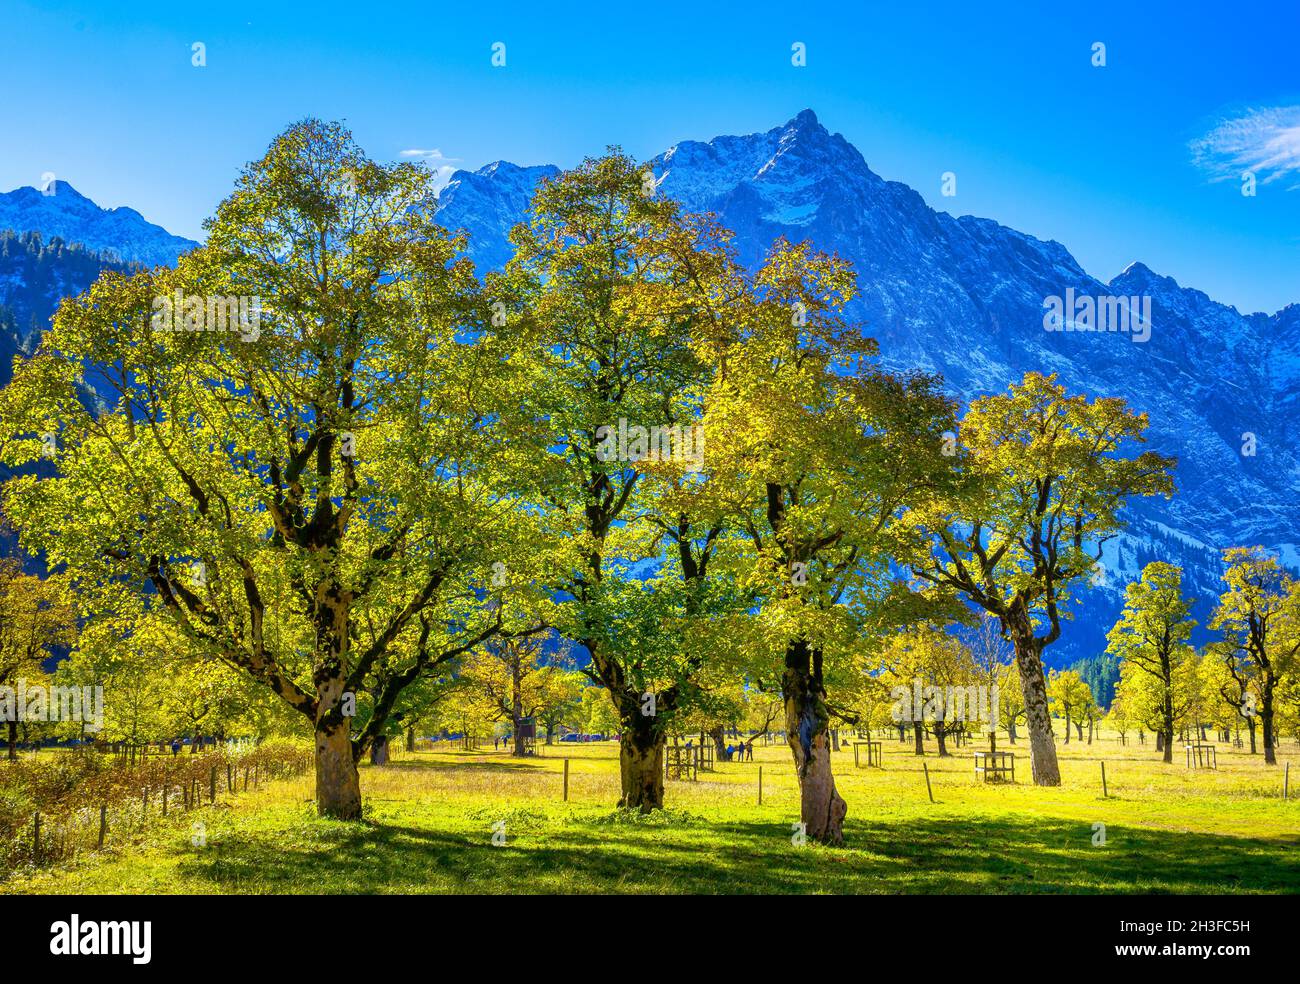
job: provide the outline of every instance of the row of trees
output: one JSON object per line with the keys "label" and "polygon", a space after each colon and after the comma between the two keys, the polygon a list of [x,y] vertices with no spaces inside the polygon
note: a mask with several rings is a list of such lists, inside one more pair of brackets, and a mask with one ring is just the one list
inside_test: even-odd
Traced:
{"label": "row of trees", "polygon": [[1171,762],[1175,731],[1210,726],[1220,731],[1236,730],[1244,721],[1249,733],[1251,752],[1256,751],[1256,730],[1261,730],[1265,761],[1275,764],[1279,714],[1294,718],[1300,707],[1300,583],[1260,548],[1235,548],[1225,552],[1225,589],[1208,625],[1218,636],[1198,653],[1190,641],[1196,624],[1191,616],[1193,600],[1183,594],[1181,569],[1161,561],[1148,564],[1138,581],[1128,586],[1124,611],[1109,637],[1109,651],[1120,659],[1120,679],[1110,716],[1118,727],[1130,725],[1154,732],[1166,762]]}
{"label": "row of trees", "polygon": [[[857,287],[851,268],[805,244],[776,243],[756,271],[739,266],[725,229],[656,195],[653,175],[617,151],[555,177],[538,188],[505,269],[477,279],[462,238],[436,225],[427,169],[369,161],[341,126],[306,120],[281,135],[207,222],[207,242],[170,269],[107,274],[61,308],[35,357],[20,363],[0,400],[0,440],[7,465],[50,464],[6,483],[3,505],[24,546],[66,576],[81,614],[109,651],[162,651],[190,663],[236,670],[313,729],[319,812],[344,818],[360,815],[359,756],[428,713],[462,672],[479,674],[483,697],[510,716],[528,711],[535,697],[515,683],[508,653],[540,633],[566,639],[618,718],[623,806],[649,810],[663,805],[663,745],[683,720],[747,690],[780,697],[809,837],[838,842],[846,807],[835,786],[829,749],[833,724],[853,719],[867,653],[887,652],[898,628],[989,616],[1012,653],[1035,783],[1059,784],[1043,658],[1133,497],[1171,493],[1171,459],[1139,449],[1147,422],[1118,399],[1086,399],[1037,374],[958,413],[934,376],[885,372],[871,340],[843,314]],[[257,325],[231,323],[212,299],[259,298]],[[157,320],[158,298],[178,299],[184,319]],[[559,670],[531,681],[540,691],[564,676]]]}
{"label": "row of trees", "polygon": [[[1274,763],[1276,742],[1283,733],[1300,734],[1300,584],[1261,548],[1233,548],[1224,553],[1224,590],[1210,619],[1216,636],[1199,649],[1192,644],[1194,600],[1182,594],[1182,570],[1166,562],[1151,562],[1127,589],[1126,604],[1110,635],[1107,653],[1118,665],[1119,681],[1109,709],[1102,706],[1089,682],[1076,668],[1052,671],[1046,677],[1049,712],[1064,724],[1064,741],[1091,739],[1101,722],[1124,737],[1131,731],[1151,732],[1165,762],[1171,762],[1175,735],[1204,737],[1207,728],[1219,733],[1246,732],[1252,754],[1262,741],[1265,762]],[[855,708],[857,721],[872,727],[886,727],[899,721],[898,688],[933,687],[936,692],[982,687],[999,692],[995,720],[979,719],[978,724],[1003,729],[1013,743],[1025,714],[1023,694],[995,621],[986,617],[975,630],[945,631],[936,625],[924,625],[890,636],[877,651],[864,651],[863,686]],[[919,709],[919,701],[905,700],[906,723],[920,722],[914,733],[919,755],[926,729],[937,739],[939,754],[946,754],[946,739],[979,726],[970,713],[956,719],[938,698]]]}

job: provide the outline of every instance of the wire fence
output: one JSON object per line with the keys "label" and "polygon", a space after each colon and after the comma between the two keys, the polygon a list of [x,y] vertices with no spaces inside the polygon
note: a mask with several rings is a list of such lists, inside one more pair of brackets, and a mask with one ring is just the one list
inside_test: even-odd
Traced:
{"label": "wire fence", "polygon": [[202,753],[140,759],[133,763],[116,755],[82,748],[0,766],[0,873],[25,865],[48,865],[70,860],[84,851],[106,849],[138,835],[152,822],[173,814],[212,805],[272,781],[299,777],[313,768],[312,752],[299,743],[274,741],[255,746],[235,743]]}

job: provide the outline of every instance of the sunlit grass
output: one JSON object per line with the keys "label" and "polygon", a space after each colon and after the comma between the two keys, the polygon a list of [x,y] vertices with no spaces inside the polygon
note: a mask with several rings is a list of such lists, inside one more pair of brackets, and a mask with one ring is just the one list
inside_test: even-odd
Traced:
{"label": "sunlit grass", "polygon": [[[974,780],[970,748],[955,749],[952,758],[914,757],[910,744],[884,739],[884,769],[854,769],[851,750],[836,754],[837,782],[849,806],[845,848],[793,845],[799,800],[789,752],[785,745],[757,746],[753,763],[723,763],[696,782],[669,782],[666,812],[646,817],[618,811],[617,747],[612,743],[552,746],[538,759],[514,760],[503,752],[450,750],[397,754],[391,766],[361,770],[367,819],[358,823],[325,822],[314,815],[312,778],[276,783],[221,807],[185,813],[99,855],[85,855],[64,869],[19,874],[3,891],[164,893],[421,892],[1292,892],[1300,890],[1300,790],[1281,800],[1284,763],[1300,764],[1300,749],[1286,741],[1277,765],[1220,744],[1218,771],[1188,771],[1177,752],[1174,765],[1162,765],[1152,745],[1123,747],[1110,736],[1091,744],[1058,744],[1064,784],[1055,790],[1033,787],[1020,744],[1015,785],[988,785]],[[570,759],[569,802],[562,802],[564,757]],[[206,846],[193,847],[194,823],[205,823]],[[928,802],[922,762],[928,767],[936,803]],[[1106,846],[1094,846],[1095,824],[1105,824]],[[1109,797],[1102,797],[1100,763],[1105,760]],[[759,766],[763,769],[763,804],[757,804]],[[493,831],[504,832],[505,845],[493,846]]]}

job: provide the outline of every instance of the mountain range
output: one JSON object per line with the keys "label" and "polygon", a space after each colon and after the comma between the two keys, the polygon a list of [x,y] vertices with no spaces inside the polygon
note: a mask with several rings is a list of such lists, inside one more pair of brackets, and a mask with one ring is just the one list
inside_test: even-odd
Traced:
{"label": "mountain range", "polygon": [[147,222],[139,212],[127,207],[104,209],[78,192],[69,182],[53,180],[41,190],[31,187],[23,187],[0,195],[0,230],[38,231],[47,239],[58,237],[69,243],[77,243],[112,260],[149,266],[174,264],[178,256],[199,244],[193,241],[173,235],[160,226]]}
{"label": "mountain range", "polygon": [[[1098,652],[1123,602],[1123,588],[1152,559],[1181,563],[1202,626],[1222,588],[1220,550],[1233,545],[1264,544],[1293,569],[1300,568],[1300,456],[1293,436],[1300,427],[1300,303],[1273,314],[1243,314],[1136,262],[1108,282],[1088,274],[1060,242],[1044,241],[982,218],[935,211],[910,187],[875,175],[856,148],[807,110],[765,133],[681,142],[650,161],[660,191],[691,210],[712,212],[733,232],[741,259],[753,265],[777,237],[809,241],[854,263],[861,292],[848,311],[879,344],[883,362],[895,369],[937,372],[961,402],[1002,389],[1031,370],[1056,373],[1067,388],[1094,396],[1119,396],[1149,417],[1148,447],[1179,458],[1176,496],[1133,504],[1128,531],[1105,546],[1105,577],[1048,658],[1058,664]],[[471,255],[480,268],[499,267],[509,256],[508,229],[523,217],[533,187],[558,169],[497,162],[474,172],[455,172],[440,197],[440,222],[471,233]],[[1150,335],[1140,343],[1135,333],[1045,330],[1045,301],[1071,292],[1082,298],[1150,298]]]}
{"label": "mountain range", "polygon": [[[741,260],[754,264],[777,237],[810,242],[853,262],[861,289],[849,312],[880,345],[882,360],[891,368],[939,372],[953,395],[963,402],[1004,388],[1031,370],[1056,373],[1067,388],[1094,396],[1120,396],[1149,417],[1148,448],[1178,457],[1176,496],[1142,501],[1130,507],[1128,531],[1105,547],[1105,576],[1047,658],[1057,666],[1097,652],[1122,603],[1123,586],[1154,558],[1181,564],[1202,626],[1221,587],[1219,552],[1230,545],[1260,544],[1275,550],[1287,566],[1300,569],[1300,457],[1293,436],[1300,427],[1300,303],[1271,314],[1243,314],[1136,262],[1108,282],[1085,272],[1063,244],[1031,237],[987,219],[936,211],[908,186],[875,175],[857,149],[808,110],[764,133],[682,142],[650,161],[660,193],[678,199],[688,210],[713,212],[733,232]],[[194,244],[149,223],[131,209],[102,210],[61,181],[49,197],[31,188],[0,195],[0,229],[37,232],[98,251],[104,263],[169,263]],[[470,256],[481,271],[501,267],[509,257],[508,230],[524,218],[533,189],[559,168],[497,162],[475,171],[457,171],[439,196],[441,224],[470,233]],[[1137,332],[1087,331],[1081,317],[1066,317],[1063,330],[1048,330],[1044,304],[1069,296],[1149,302],[1149,337],[1141,342]],[[0,307],[7,306],[17,285],[0,270]]]}

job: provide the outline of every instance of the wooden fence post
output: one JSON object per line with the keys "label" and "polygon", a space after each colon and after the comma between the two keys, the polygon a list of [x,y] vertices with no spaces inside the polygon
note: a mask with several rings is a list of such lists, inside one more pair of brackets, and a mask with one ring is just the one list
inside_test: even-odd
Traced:
{"label": "wooden fence post", "polygon": [[209,784],[210,804],[214,804],[215,800],[217,776],[217,769],[214,764],[210,769],[210,780]]}
{"label": "wooden fence post", "polygon": [[1284,783],[1284,791],[1283,796],[1284,800],[1289,799],[1289,762],[1285,764]]}
{"label": "wooden fence post", "polygon": [[1101,777],[1103,788],[1103,798],[1107,798],[1108,794],[1104,760],[1101,763]]}
{"label": "wooden fence post", "polygon": [[762,806],[763,784],[763,767],[760,763],[758,771],[758,805]]}
{"label": "wooden fence post", "polygon": [[40,854],[40,837],[41,829],[40,814],[37,810],[34,815],[34,858],[39,860]]}
{"label": "wooden fence post", "polygon": [[97,845],[97,849],[102,850],[105,841],[107,821],[106,816],[106,805],[101,805],[100,814],[100,822]]}
{"label": "wooden fence post", "polygon": [[567,756],[564,760],[563,771],[563,801],[567,802],[569,794],[569,778],[570,762]]}
{"label": "wooden fence post", "polygon": [[928,770],[928,763],[923,762],[923,766],[929,799],[932,804],[934,802]]}

